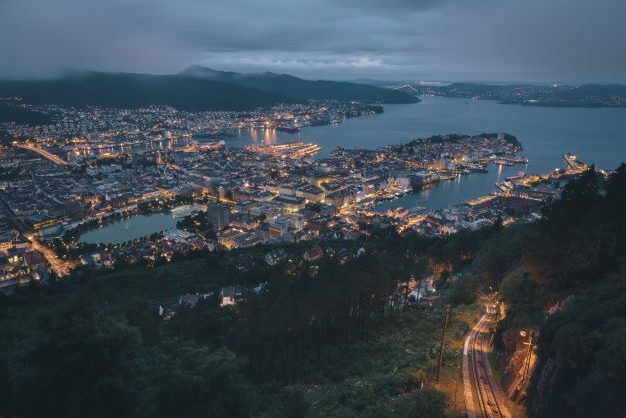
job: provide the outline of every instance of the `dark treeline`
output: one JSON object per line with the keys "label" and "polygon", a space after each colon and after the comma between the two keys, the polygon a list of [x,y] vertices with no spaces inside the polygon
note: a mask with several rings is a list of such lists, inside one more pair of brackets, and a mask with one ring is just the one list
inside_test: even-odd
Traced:
{"label": "dark treeline", "polygon": [[534,330],[538,335],[538,363],[528,391],[528,412],[531,417],[569,417],[622,416],[625,409],[626,371],[626,286],[626,166],[622,164],[607,181],[592,169],[565,187],[562,199],[544,210],[544,218],[538,223],[524,227],[522,231],[508,230],[482,248],[473,264],[484,279],[499,287],[503,301],[507,304],[507,314],[499,329],[496,343],[509,362],[515,351],[523,347],[520,330]]}
{"label": "dark treeline", "polygon": [[319,274],[315,277],[300,277],[295,280],[287,274],[273,278],[269,291],[258,297],[251,297],[241,308],[240,323],[237,328],[242,333],[234,338],[234,345],[250,359],[250,368],[254,376],[261,378],[270,375],[286,383],[297,383],[311,373],[320,369],[325,360],[321,358],[323,348],[331,344],[349,347],[357,341],[369,342],[374,323],[384,318],[390,308],[389,296],[394,290],[397,280],[393,280],[397,273],[385,265],[379,257],[372,256],[350,262],[345,266],[338,267],[334,262],[321,265]]}
{"label": "dark treeline", "polygon": [[1,103],[0,104],[0,123],[7,122],[13,122],[19,125],[42,125],[49,124],[52,119],[50,115],[40,112],[31,110],[18,106],[13,106]]}
{"label": "dark treeline", "polygon": [[[529,282],[514,292],[530,301],[529,305],[555,306],[558,302],[562,307],[556,314],[544,320],[539,347],[541,363],[534,378],[531,395],[530,412],[532,416],[578,417],[599,416],[623,416],[626,404],[623,394],[626,393],[626,313],[626,259],[626,166],[622,164],[605,187],[600,187],[597,173],[591,171],[568,187],[561,201],[546,211],[546,220],[537,225],[537,233],[523,243],[523,268]],[[541,390],[548,385],[550,390]]]}
{"label": "dark treeline", "polygon": [[[429,260],[442,260],[452,254],[454,259],[442,264],[462,262],[457,250],[463,246],[464,235],[439,241],[416,237],[404,238],[384,232],[370,240],[366,254],[342,264],[328,256],[319,261],[317,272],[303,261],[271,267],[258,264],[247,272],[238,271],[230,262],[236,255],[208,254],[197,260],[176,262],[153,269],[129,268],[113,273],[82,274],[76,278],[20,290],[10,297],[0,297],[0,377],[5,389],[0,396],[0,414],[10,416],[254,416],[328,416],[335,407],[343,410],[338,416],[445,416],[446,402],[442,394],[431,390],[417,391],[435,363],[442,311],[429,312],[389,299],[400,281],[412,275],[423,278],[432,267]],[[219,287],[238,283],[244,290],[243,299],[234,307],[219,308]],[[178,304],[178,297],[187,292],[214,292],[213,296],[193,307]],[[334,388],[314,395],[323,399],[314,408],[302,391],[307,385]],[[177,310],[173,318],[165,321],[157,315],[159,305]],[[359,377],[375,382],[364,387],[342,382]],[[248,290],[267,280],[267,288],[258,295]],[[456,335],[461,337],[468,324],[456,321]],[[367,352],[385,350],[387,354],[383,360]],[[406,338],[416,339],[407,341],[412,351],[399,344]],[[390,335],[397,335],[393,344],[384,343]],[[408,392],[407,398],[392,398]],[[480,233],[489,237],[494,231]],[[384,360],[385,365],[371,363]]]}

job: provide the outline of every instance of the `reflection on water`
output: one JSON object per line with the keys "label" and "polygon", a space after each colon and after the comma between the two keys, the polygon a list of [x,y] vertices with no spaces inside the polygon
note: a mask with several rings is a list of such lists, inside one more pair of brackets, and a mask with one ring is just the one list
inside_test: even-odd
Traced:
{"label": "reflection on water", "polygon": [[423,189],[414,193],[408,194],[392,201],[384,202],[376,206],[375,210],[383,212],[390,208],[403,207],[407,208],[422,207],[433,210],[444,208],[456,204],[465,202],[487,194],[492,193],[495,189],[495,183],[511,176],[516,175],[522,166],[514,167],[499,165],[497,166],[491,165],[488,173],[474,173],[467,175],[459,175],[455,179],[438,183],[429,188]]}
{"label": "reflection on water", "polygon": [[[249,138],[249,142],[258,144],[260,142],[266,145],[272,145],[278,143],[278,139],[277,130],[273,128],[269,128],[257,129],[258,128],[242,129],[238,129],[236,134],[240,137],[245,137]],[[229,146],[231,142],[233,141],[229,141]]]}
{"label": "reflection on water", "polygon": [[134,215],[128,218],[107,224],[102,225],[95,229],[86,232],[80,236],[79,241],[90,244],[97,244],[101,243],[108,244],[117,244],[140,238],[172,228],[176,226],[176,219],[170,214],[162,214],[138,215]]}
{"label": "reflection on water", "polygon": [[255,129],[243,130],[245,129],[239,129],[239,136],[241,137],[245,137],[246,133],[248,134],[252,142],[258,142],[258,131]]}
{"label": "reflection on water", "polygon": [[278,143],[277,142],[277,140],[276,129],[271,128],[273,129],[264,129],[263,143],[266,145],[270,145]]}

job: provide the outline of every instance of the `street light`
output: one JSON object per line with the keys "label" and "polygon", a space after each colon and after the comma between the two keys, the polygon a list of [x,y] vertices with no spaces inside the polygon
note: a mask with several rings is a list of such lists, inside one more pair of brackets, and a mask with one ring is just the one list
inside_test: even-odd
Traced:
{"label": "street light", "polygon": [[525,382],[528,377],[528,374],[530,370],[530,366],[532,354],[532,352],[536,344],[533,343],[533,339],[534,335],[533,330],[525,331],[527,330],[521,330],[519,335],[524,338],[528,337],[528,341],[522,343],[528,346],[528,350],[527,353],[522,370],[522,377],[521,382]]}

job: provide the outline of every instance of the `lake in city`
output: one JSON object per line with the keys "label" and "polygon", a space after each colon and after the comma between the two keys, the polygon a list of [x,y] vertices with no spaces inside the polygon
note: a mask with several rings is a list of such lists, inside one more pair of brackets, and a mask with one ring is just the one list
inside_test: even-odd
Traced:
{"label": "lake in city", "polygon": [[[401,105],[385,105],[385,113],[378,115],[349,119],[340,124],[304,128],[297,135],[273,130],[259,131],[243,130],[226,139],[227,147],[237,147],[255,143],[272,143],[292,141],[308,141],[318,143],[323,149],[319,157],[325,156],[336,147],[374,149],[383,145],[405,143],[413,139],[448,133],[475,134],[486,132],[505,132],[515,135],[524,146],[523,154],[530,159],[528,166],[513,167],[491,166],[488,173],[476,173],[440,183],[429,189],[407,195],[379,206],[379,210],[400,206],[411,208],[420,206],[435,210],[460,203],[494,192],[496,181],[523,171],[530,173],[544,173],[564,166],[562,155],[567,152],[575,153],[583,162],[592,163],[601,168],[612,169],[626,159],[626,108],[559,108],[504,105],[491,101],[434,97],[424,97],[421,103]],[[169,214],[154,215],[136,215],[127,220],[109,224],[83,234],[81,241],[95,243],[119,243],[174,227],[177,221]]]}
{"label": "lake in city", "polygon": [[90,244],[97,244],[101,243],[108,244],[117,244],[147,236],[176,226],[177,220],[172,214],[166,213],[144,215],[140,214],[131,216],[125,219],[109,223],[88,231],[81,235],[79,241]]}

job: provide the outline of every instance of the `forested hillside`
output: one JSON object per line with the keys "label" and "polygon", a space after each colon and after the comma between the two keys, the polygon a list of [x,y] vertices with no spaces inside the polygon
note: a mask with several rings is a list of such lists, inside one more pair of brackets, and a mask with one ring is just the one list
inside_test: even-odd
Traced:
{"label": "forested hillside", "polygon": [[95,105],[126,108],[145,107],[153,105],[167,105],[182,110],[196,111],[219,110],[247,110],[259,107],[268,107],[277,103],[295,103],[301,101],[282,95],[227,83],[167,75],[155,75],[116,73],[84,72],[55,79],[12,81],[0,81],[0,97],[21,97],[26,104],[54,104],[68,106],[76,106]]}
{"label": "forested hillside", "polygon": [[[517,401],[526,402],[529,417],[591,417],[622,416],[625,407],[626,379],[623,372],[626,362],[626,247],[626,166],[622,164],[608,180],[592,169],[566,186],[561,200],[545,209],[543,219],[535,224],[507,229],[489,239],[477,253],[472,266],[481,278],[482,286],[488,285],[499,290],[505,309],[505,318],[500,324],[495,340],[505,375],[504,382]],[[535,335],[536,355],[531,358],[531,379],[520,382],[515,377],[521,373],[528,348],[528,335],[531,331]]]}
{"label": "forested hillside", "polygon": [[400,91],[364,84],[340,81],[312,80],[303,79],[286,74],[264,73],[252,73],[248,74],[242,73],[219,71],[200,66],[193,66],[181,72],[178,76],[232,83],[261,90],[280,94],[300,100],[319,99],[332,99],[344,101],[351,100],[373,101],[389,103],[416,103],[421,100],[413,95]]}
{"label": "forested hillside", "polygon": [[[148,416],[152,417],[303,416],[398,416],[443,417],[449,415],[447,396],[432,389],[443,316],[442,308],[424,309],[413,303],[391,306],[389,296],[409,274],[422,275],[426,270],[427,255],[419,255],[418,247],[426,251],[433,244],[428,240],[407,241],[394,236],[380,239],[395,244],[389,251],[373,246],[369,255],[342,264],[329,257],[319,262],[319,273],[312,278],[308,264],[286,264],[271,268],[260,264],[245,273],[233,268],[230,255],[211,254],[150,269],[133,269],[107,274],[66,280],[49,286],[28,288],[0,300],[0,378],[5,384],[0,401],[0,414],[11,416]],[[236,306],[219,308],[218,293],[193,307],[178,304],[178,297],[188,293],[218,291],[224,285],[256,286],[265,279],[269,284],[262,294],[246,293]],[[450,365],[457,368],[463,337],[481,307],[459,307],[449,329]],[[159,306],[177,310],[168,321],[158,315]]]}
{"label": "forested hillside", "polygon": [[593,169],[567,187],[561,200],[546,210],[544,220],[533,226],[521,244],[522,255],[518,268],[505,276],[500,285],[503,299],[509,306],[509,312],[501,330],[503,349],[509,349],[518,342],[513,336],[521,329],[534,329],[539,333],[538,348],[539,361],[529,388],[529,415],[533,417],[566,417],[623,416],[626,405],[626,378],[623,371],[626,367],[626,256],[626,166],[622,165],[606,184],[600,181],[600,176]]}
{"label": "forested hillside", "polygon": [[312,99],[332,99],[344,101],[357,100],[366,102],[409,103],[420,102],[417,97],[398,91],[354,83],[325,81],[309,81],[286,75],[266,74],[252,75],[213,71],[217,76],[209,76],[205,73],[185,72],[178,75],[161,75],[122,73],[109,73],[88,71],[69,74],[57,78],[37,80],[0,80],[0,97],[21,97],[26,104],[52,104],[68,106],[94,105],[129,108],[165,105],[188,111],[232,110],[251,110],[260,107],[266,108],[276,104],[304,103]]}

